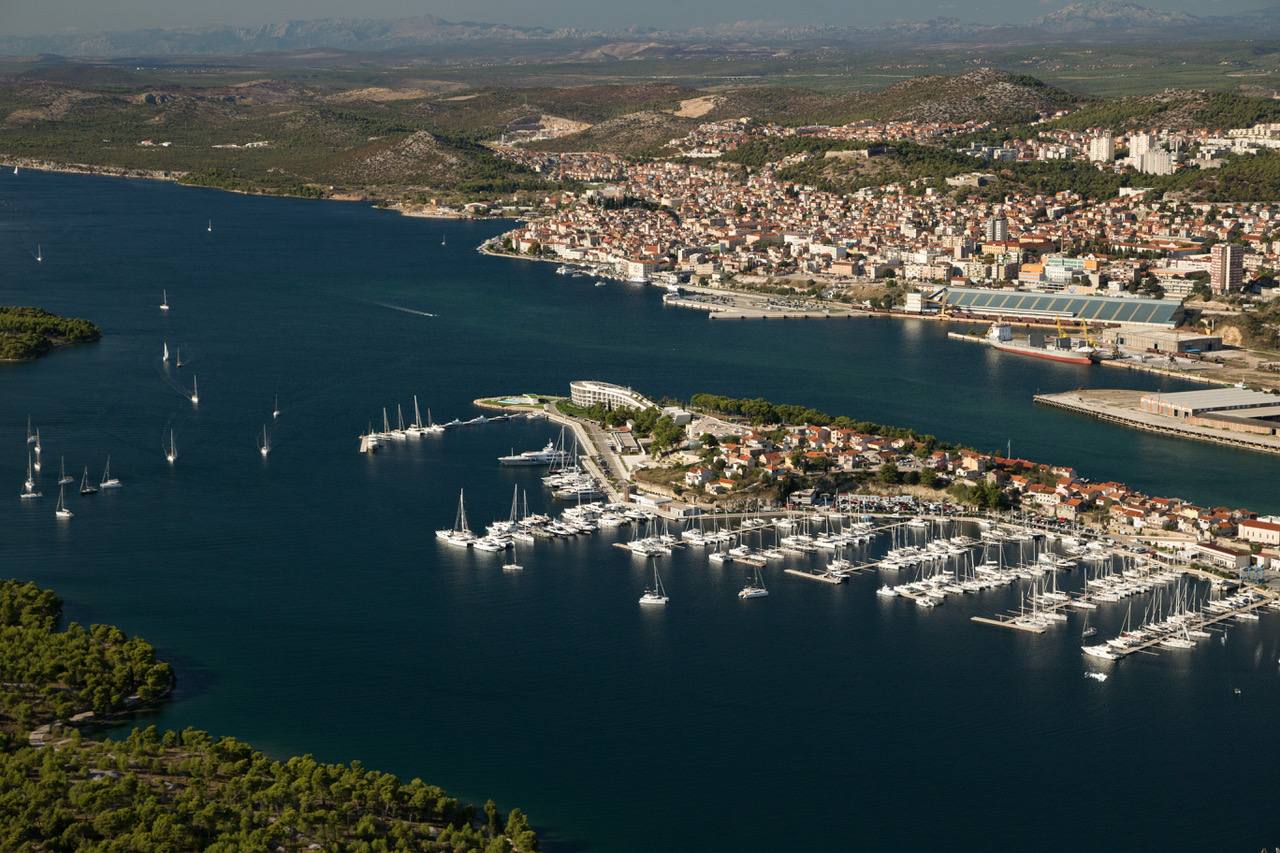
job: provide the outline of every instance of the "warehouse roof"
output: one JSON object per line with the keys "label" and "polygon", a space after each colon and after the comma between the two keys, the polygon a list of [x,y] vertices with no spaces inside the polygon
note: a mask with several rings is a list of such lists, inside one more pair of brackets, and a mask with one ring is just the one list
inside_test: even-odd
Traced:
{"label": "warehouse roof", "polygon": [[1099,323],[1156,326],[1170,328],[1176,327],[1183,319],[1183,306],[1181,300],[1161,299],[1144,299],[1108,296],[1078,295],[1066,293],[1041,293],[949,287],[934,295],[938,300],[945,291],[948,308],[993,316],[1054,318],[1073,319]]}

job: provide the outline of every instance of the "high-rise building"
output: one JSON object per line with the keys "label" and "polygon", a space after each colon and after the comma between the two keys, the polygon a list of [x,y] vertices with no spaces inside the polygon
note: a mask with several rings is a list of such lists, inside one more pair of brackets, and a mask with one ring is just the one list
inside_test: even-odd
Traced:
{"label": "high-rise building", "polygon": [[1162,149],[1157,148],[1148,150],[1135,160],[1139,171],[1146,174],[1161,175],[1168,175],[1174,173],[1174,158],[1171,153]]}
{"label": "high-rise building", "polygon": [[1129,157],[1135,163],[1140,163],[1142,155],[1148,151],[1156,147],[1156,140],[1154,135],[1145,133],[1132,133],[1129,138]]}
{"label": "high-rise building", "polygon": [[1219,294],[1241,291],[1243,284],[1243,248],[1233,244],[1218,243],[1211,248],[1210,275],[1210,286],[1213,293]]}
{"label": "high-rise building", "polygon": [[985,223],[984,232],[984,242],[1000,242],[1008,240],[1008,224],[1003,210],[997,212]]}
{"label": "high-rise building", "polygon": [[1110,133],[1095,137],[1090,141],[1089,150],[1089,157],[1090,161],[1110,163],[1115,160],[1115,139]]}

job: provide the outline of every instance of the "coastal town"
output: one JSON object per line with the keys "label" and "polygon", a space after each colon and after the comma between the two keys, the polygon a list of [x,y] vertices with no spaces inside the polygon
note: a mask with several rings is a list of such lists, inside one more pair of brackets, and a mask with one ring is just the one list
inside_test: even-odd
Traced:
{"label": "coastal town", "polygon": [[[1141,187],[1142,178],[1179,170],[1215,168],[1228,152],[1240,155],[1280,147],[1280,125],[1268,124],[1216,133],[1203,128],[1114,134],[1101,128],[1085,133],[1045,130],[1038,137],[961,150],[975,159],[973,173],[882,184],[843,194],[786,179],[787,168],[816,158],[873,161],[895,143],[947,139],[980,126],[859,122],[843,127],[784,128],[744,121],[709,124],[663,150],[665,157],[639,163],[608,153],[545,153],[507,146],[494,151],[552,181],[576,181],[591,188],[545,197],[542,204],[555,212],[532,218],[504,236],[511,252],[591,265],[628,280],[718,285],[736,279],[816,283],[827,297],[839,300],[857,282],[893,280],[924,285],[977,286],[1120,296],[1137,299],[1238,293],[1277,266],[1277,206],[1273,203],[1184,202]],[[1051,194],[977,192],[1000,182],[1000,162],[1085,161],[1101,172],[1129,174],[1137,184],[1121,188],[1118,198],[1092,198],[1070,189]],[[866,147],[803,152],[751,169],[711,159],[728,155],[748,141],[775,137],[856,142]]]}

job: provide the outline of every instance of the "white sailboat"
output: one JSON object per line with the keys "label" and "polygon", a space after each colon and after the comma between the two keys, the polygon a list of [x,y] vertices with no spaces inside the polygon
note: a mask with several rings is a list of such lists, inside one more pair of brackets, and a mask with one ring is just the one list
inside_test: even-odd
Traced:
{"label": "white sailboat", "polygon": [[119,479],[111,477],[109,471],[109,464],[110,460],[108,456],[102,480],[99,485],[103,489],[113,489],[122,488],[123,485]]}
{"label": "white sailboat", "polygon": [[643,605],[654,604],[667,604],[669,600],[662,585],[658,571],[656,559],[653,559],[654,573],[654,583],[652,588],[646,588],[638,602]]}
{"label": "white sailboat", "polygon": [[167,301],[167,290],[162,289],[162,302],[159,307],[162,310],[169,310],[169,305]]}
{"label": "white sailboat", "polygon": [[190,397],[192,403],[197,405],[199,401],[197,377],[193,376],[193,391]]}
{"label": "white sailboat", "polygon": [[757,566],[754,571],[754,577],[749,577],[744,587],[739,593],[739,597],[745,599],[749,598],[764,597],[769,594],[763,583]]}
{"label": "white sailboat", "polygon": [[514,545],[513,545],[508,554],[508,558],[503,567],[503,571],[523,571],[523,566],[515,561]]}
{"label": "white sailboat", "polygon": [[209,220],[207,228],[207,231],[210,232],[212,231],[211,220]]}
{"label": "white sailboat", "polygon": [[29,452],[29,464],[28,473],[21,496],[24,499],[32,499],[42,497],[42,493],[35,491],[35,484],[33,472],[33,466],[31,454]]}
{"label": "white sailboat", "polygon": [[175,362],[177,367],[182,367],[183,363],[180,356],[180,348],[175,348]]}
{"label": "white sailboat", "polygon": [[55,511],[55,516],[62,519],[71,518],[73,515],[72,511],[66,508],[64,503],[65,497],[65,487],[61,487],[57,504]]}
{"label": "white sailboat", "polygon": [[176,459],[176,445],[172,428],[170,431],[170,440],[169,445],[166,449],[166,458],[169,463],[174,463]]}
{"label": "white sailboat", "polygon": [[267,431],[264,423],[262,438],[259,447],[261,455],[265,458],[268,454],[270,450],[270,446]]}
{"label": "white sailboat", "polygon": [[275,398],[273,413],[273,418],[278,418],[280,412],[278,402],[278,393]]}
{"label": "white sailboat", "polygon": [[36,257],[37,262],[42,262],[42,253],[40,245],[38,243]]}
{"label": "white sailboat", "polygon": [[37,471],[39,468],[39,456],[42,450],[40,440],[39,429],[37,428],[35,436],[34,448],[37,458]]}
{"label": "white sailboat", "polygon": [[88,480],[88,470],[86,465],[80,487],[80,495],[86,496],[98,493],[98,488],[90,484]]}
{"label": "white sailboat", "polygon": [[167,347],[167,341],[163,345],[162,361],[168,362],[169,358],[169,355]]}
{"label": "white sailboat", "polygon": [[472,546],[477,537],[469,529],[466,517],[463,493],[460,489],[459,503],[454,528],[436,530],[437,537],[449,544],[461,547],[468,547]]}
{"label": "white sailboat", "polygon": [[36,434],[32,431],[32,425],[30,416],[29,415],[28,424],[27,443],[32,444],[36,442],[37,438]]}
{"label": "white sailboat", "polygon": [[74,478],[67,476],[65,469],[65,457],[62,457],[61,462],[61,467],[60,476],[57,484],[61,486],[74,483]]}

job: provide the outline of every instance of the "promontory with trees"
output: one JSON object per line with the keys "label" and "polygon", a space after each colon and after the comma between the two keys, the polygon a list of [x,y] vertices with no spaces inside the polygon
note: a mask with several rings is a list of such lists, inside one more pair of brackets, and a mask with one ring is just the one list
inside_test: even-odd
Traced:
{"label": "promontory with trees", "polygon": [[33,359],[58,346],[74,343],[98,340],[102,334],[99,327],[83,319],[66,319],[40,308],[0,306],[0,360],[24,360]]}
{"label": "promontory with trees", "polygon": [[391,774],[368,770],[359,762],[326,765],[308,755],[277,761],[231,737],[217,737],[189,728],[181,732],[135,728],[121,739],[89,739],[89,727],[118,726],[129,711],[165,699],[174,683],[174,673],[149,644],[112,626],[71,624],[57,632],[63,603],[50,591],[16,580],[0,581],[0,851],[155,851],[353,851],[483,851],[491,853],[538,850],[538,839],[518,808],[503,817],[491,800],[482,813],[416,778],[406,784]]}

